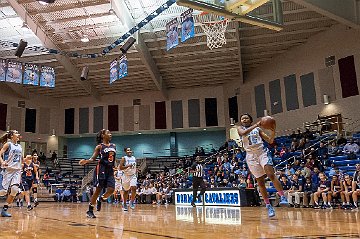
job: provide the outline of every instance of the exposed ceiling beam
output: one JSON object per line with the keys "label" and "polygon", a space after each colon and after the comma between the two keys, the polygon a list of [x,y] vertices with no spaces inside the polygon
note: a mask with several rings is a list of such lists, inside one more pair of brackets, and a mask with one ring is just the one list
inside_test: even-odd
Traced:
{"label": "exposed ceiling beam", "polygon": [[[142,35],[138,33],[135,37],[137,41],[135,45],[136,50],[140,53],[140,57],[142,60],[145,66],[148,70],[156,86],[166,100],[168,96],[162,77],[158,68],[150,52],[143,39]],[[124,25],[129,29],[130,29],[136,24],[130,13],[124,1],[125,0],[113,0],[112,5],[113,9]]]}
{"label": "exposed ceiling beam", "polygon": [[[8,0],[9,3],[14,10],[19,16],[22,20],[26,20],[28,26],[36,35],[43,44],[46,47],[50,48],[57,49],[57,47],[41,28],[37,24],[26,11],[24,7],[15,0]],[[66,70],[85,90],[89,94],[98,100],[101,100],[100,94],[98,92],[91,84],[90,81],[81,81],[80,79],[81,73],[68,57],[58,54],[54,56],[59,62]]]}
{"label": "exposed ceiling beam", "polygon": [[360,5],[359,1],[355,0],[325,0],[327,1],[321,0],[292,0],[293,2],[308,8],[309,9],[335,20],[343,24],[351,27],[356,29],[360,29],[359,21]]}

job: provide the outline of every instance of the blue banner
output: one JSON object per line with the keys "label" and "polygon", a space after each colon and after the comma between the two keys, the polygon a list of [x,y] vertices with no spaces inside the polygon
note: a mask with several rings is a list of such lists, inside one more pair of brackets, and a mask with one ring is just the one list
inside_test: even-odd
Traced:
{"label": "blue banner", "polygon": [[55,87],[55,72],[53,68],[51,67],[44,66],[41,68],[40,85],[40,86],[44,87],[48,87],[53,88]]}
{"label": "blue banner", "polygon": [[31,64],[25,64],[25,68],[24,75],[23,84],[28,85],[32,85],[36,86],[39,85],[39,68],[37,65]]}
{"label": "blue banner", "polygon": [[0,59],[0,81],[4,81],[6,80],[6,76],[7,64],[6,60]]}
{"label": "blue banner", "polygon": [[181,42],[184,42],[189,39],[194,37],[195,33],[194,26],[194,20],[192,15],[193,11],[193,9],[188,9],[188,10],[181,14]]}
{"label": "blue banner", "polygon": [[119,63],[119,79],[126,77],[128,74],[128,61],[126,55],[124,55],[120,58]]}
{"label": "blue banner", "polygon": [[178,27],[178,21],[176,17],[175,19],[174,19],[166,24],[167,42],[167,49],[168,51],[173,48],[177,46],[179,44]]}
{"label": "blue banner", "polygon": [[116,58],[115,60],[110,63],[110,84],[111,84],[118,79],[118,71],[117,66],[118,62]]}
{"label": "blue banner", "polygon": [[9,61],[8,63],[8,67],[6,73],[6,82],[9,82],[21,84],[22,82],[22,63],[18,62],[13,62]]}

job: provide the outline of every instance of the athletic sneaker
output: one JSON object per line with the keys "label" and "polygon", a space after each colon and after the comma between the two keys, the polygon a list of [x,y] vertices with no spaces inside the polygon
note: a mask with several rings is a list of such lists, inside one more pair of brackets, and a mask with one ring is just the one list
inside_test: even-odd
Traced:
{"label": "athletic sneaker", "polygon": [[320,209],[320,206],[317,204],[315,204],[313,208],[316,209]]}
{"label": "athletic sneaker", "polygon": [[34,201],[34,207],[37,207],[39,204],[38,200],[36,198]]}
{"label": "athletic sneaker", "polygon": [[125,202],[123,205],[123,211],[128,211],[128,206]]}
{"label": "athletic sneaker", "polygon": [[86,212],[88,218],[96,218],[96,217],[93,212],[94,211],[90,211],[90,210]]}
{"label": "athletic sneaker", "polygon": [[271,204],[267,204],[266,207],[268,210],[268,216],[270,217],[274,217],[275,215],[275,211]]}
{"label": "athletic sneaker", "polygon": [[287,198],[288,197],[282,196],[281,196],[279,204],[281,206],[288,206],[289,204]]}
{"label": "athletic sneaker", "polygon": [[101,210],[101,205],[102,199],[101,201],[102,197],[99,197],[96,201],[96,210],[99,211]]}
{"label": "athletic sneaker", "polygon": [[130,203],[130,208],[134,210],[135,208],[135,203],[133,202]]}
{"label": "athletic sneaker", "polygon": [[27,208],[28,212],[29,211],[33,210],[33,206],[32,205],[28,205]]}
{"label": "athletic sneaker", "polygon": [[1,213],[1,217],[12,217],[12,215],[11,214],[6,211],[8,210],[2,209]]}
{"label": "athletic sneaker", "polygon": [[20,207],[20,202],[18,200],[16,203],[17,207]]}

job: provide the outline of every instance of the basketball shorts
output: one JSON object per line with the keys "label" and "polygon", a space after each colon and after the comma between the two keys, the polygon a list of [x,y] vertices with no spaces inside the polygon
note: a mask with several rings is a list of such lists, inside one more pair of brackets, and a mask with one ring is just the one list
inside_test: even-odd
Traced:
{"label": "basketball shorts", "polygon": [[23,179],[21,183],[22,185],[21,189],[23,190],[21,191],[29,191],[31,189],[34,182],[34,180]]}
{"label": "basketball shorts", "polygon": [[20,186],[21,178],[21,170],[6,170],[2,172],[2,179],[0,183],[0,190],[8,190],[11,186],[16,185]]}
{"label": "basketball shorts", "polygon": [[115,182],[115,191],[119,191],[118,192],[123,190],[121,182]]}
{"label": "basketball shorts", "polygon": [[131,188],[129,187],[135,186],[136,188],[137,184],[137,178],[136,174],[132,175],[123,175],[122,182],[122,186],[125,191],[127,191]]}
{"label": "basketball shorts", "polygon": [[273,165],[273,161],[271,156],[269,152],[264,151],[261,151],[257,152],[247,152],[246,157],[246,162],[251,172],[254,176],[255,178],[259,178],[266,174],[264,169],[265,165]]}
{"label": "basketball shorts", "polygon": [[108,188],[115,188],[115,183],[114,172],[112,167],[108,167],[103,165],[97,165],[95,170],[94,173],[94,178],[93,183],[94,187]]}

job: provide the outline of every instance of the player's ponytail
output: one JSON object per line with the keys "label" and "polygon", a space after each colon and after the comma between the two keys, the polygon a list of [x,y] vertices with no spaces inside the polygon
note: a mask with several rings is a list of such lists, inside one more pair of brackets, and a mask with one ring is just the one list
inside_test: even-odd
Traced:
{"label": "player's ponytail", "polygon": [[9,138],[10,140],[11,138],[11,137],[14,133],[15,131],[13,130],[9,130],[11,131],[7,131],[4,135],[0,137],[0,142],[1,144],[5,144]]}
{"label": "player's ponytail", "polygon": [[106,130],[104,129],[103,129],[99,131],[96,136],[96,140],[97,144],[98,144],[102,143],[103,139],[103,135],[104,135]]}

